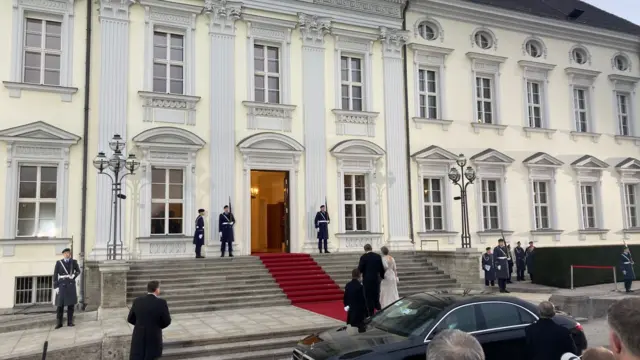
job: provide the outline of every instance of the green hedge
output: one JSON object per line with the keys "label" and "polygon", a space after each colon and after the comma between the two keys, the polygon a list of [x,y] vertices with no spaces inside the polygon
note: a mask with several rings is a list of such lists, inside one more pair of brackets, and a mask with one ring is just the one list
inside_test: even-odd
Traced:
{"label": "green hedge", "polygon": [[[534,260],[534,283],[537,284],[562,288],[571,288],[570,265],[616,266],[616,274],[618,282],[622,281],[623,277],[620,267],[620,255],[623,249],[623,245],[607,246],[554,247],[542,248],[536,248],[536,254]],[[613,283],[613,271],[606,269],[574,269],[574,287]],[[630,245],[631,254],[636,254],[640,260],[640,245]],[[640,271],[640,267],[635,267],[636,273]]]}

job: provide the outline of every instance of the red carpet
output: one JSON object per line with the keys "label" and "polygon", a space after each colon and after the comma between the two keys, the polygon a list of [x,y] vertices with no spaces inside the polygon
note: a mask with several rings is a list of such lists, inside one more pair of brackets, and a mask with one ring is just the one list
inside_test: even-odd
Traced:
{"label": "red carpet", "polygon": [[299,254],[280,253],[276,254],[261,254],[257,255],[293,305],[321,314],[346,321],[346,316],[342,304],[343,292],[340,288],[308,254]]}

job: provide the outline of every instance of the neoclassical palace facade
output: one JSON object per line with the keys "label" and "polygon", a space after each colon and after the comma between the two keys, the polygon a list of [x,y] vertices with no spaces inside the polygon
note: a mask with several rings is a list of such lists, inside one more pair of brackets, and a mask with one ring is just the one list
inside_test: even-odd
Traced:
{"label": "neoclassical palace facade", "polygon": [[[0,67],[5,69],[0,103],[5,109],[0,127],[1,155],[8,165],[1,168],[0,215],[5,221],[0,246],[0,278],[3,284],[15,284],[14,291],[0,296],[0,309],[49,301],[50,273],[61,249],[71,245],[76,259],[103,260],[115,240],[127,259],[156,259],[193,256],[192,236],[199,207],[206,209],[206,256],[219,256],[218,214],[229,204],[236,218],[234,251],[237,256],[266,251],[317,252],[314,215],[325,204],[330,216],[330,251],[360,251],[365,243],[401,250],[449,250],[460,247],[461,215],[458,188],[447,177],[461,153],[477,175],[468,192],[472,246],[480,250],[504,234],[510,243],[534,241],[539,246],[599,245],[638,241],[640,181],[640,96],[635,92],[640,75],[639,27],[592,7],[562,15],[488,6],[481,0],[323,0],[41,0],[13,0],[0,6],[0,17],[8,35],[0,41],[7,52],[0,56]],[[110,141],[117,133],[126,143],[125,155],[134,154],[141,166],[124,179],[115,231],[111,179],[96,172],[91,163],[100,150],[111,156]]]}

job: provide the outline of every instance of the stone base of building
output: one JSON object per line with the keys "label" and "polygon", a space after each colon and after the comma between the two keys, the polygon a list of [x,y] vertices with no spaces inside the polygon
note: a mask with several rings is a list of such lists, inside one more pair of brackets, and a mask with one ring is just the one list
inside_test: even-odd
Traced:
{"label": "stone base of building", "polygon": [[479,284],[481,279],[480,275],[481,265],[481,253],[475,249],[464,249],[460,248],[455,251],[425,251],[428,259],[436,266],[457,281],[463,287],[475,288]]}

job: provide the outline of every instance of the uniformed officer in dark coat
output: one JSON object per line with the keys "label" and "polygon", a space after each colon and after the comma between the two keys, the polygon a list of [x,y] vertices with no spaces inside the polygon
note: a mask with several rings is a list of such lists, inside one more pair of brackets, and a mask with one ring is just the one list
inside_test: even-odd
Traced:
{"label": "uniformed officer in dark coat", "polygon": [[631,291],[632,282],[635,280],[634,263],[629,248],[625,247],[622,253],[620,258],[621,268],[623,275],[625,289],[627,293],[630,293]]}
{"label": "uniformed officer in dark coat", "polygon": [[535,251],[535,247],[533,241],[529,241],[529,246],[526,250],[525,255],[525,261],[527,269],[527,273],[528,272],[530,276],[530,279],[533,283],[534,277],[534,265]]}
{"label": "uniformed officer in dark coat", "polygon": [[204,244],[205,234],[205,228],[204,230],[205,223],[204,219],[205,213],[205,209],[198,209],[198,215],[195,221],[195,230],[193,238],[193,243],[195,246],[195,252],[196,258],[204,258],[201,253],[201,249]]}
{"label": "uniformed officer in dark coat", "polygon": [[329,235],[328,230],[328,224],[330,223],[330,219],[326,209],[325,205],[322,205],[319,212],[317,212],[314,220],[315,226],[317,230],[318,248],[320,253],[322,253],[323,247],[324,244],[324,253],[330,253],[328,250],[328,239]]}
{"label": "uniformed officer in dark coat", "polygon": [[77,296],[75,279],[79,276],[81,272],[79,267],[77,261],[71,258],[70,248],[65,248],[62,252],[64,258],[57,262],[54,269],[53,280],[54,293],[55,299],[54,303],[57,308],[57,324],[55,328],[58,329],[62,327],[64,307],[67,307],[67,326],[74,326],[73,319],[74,308],[78,301]]}
{"label": "uniformed officer in dark coat", "polygon": [[495,281],[496,275],[494,269],[494,264],[492,252],[490,247],[485,248],[486,253],[482,255],[482,270],[484,271],[485,279],[485,286],[495,286]]}
{"label": "uniformed officer in dark coat", "polygon": [[234,238],[233,227],[235,223],[235,219],[233,215],[230,211],[228,205],[225,205],[223,209],[224,211],[219,216],[219,226],[221,246],[221,257],[224,257],[225,253],[226,247],[228,247],[229,256],[233,258],[233,248],[232,243],[234,242]]}
{"label": "uniformed officer in dark coat", "polygon": [[513,270],[514,264],[511,247],[510,248],[510,244],[508,244],[506,245],[507,249],[508,262],[509,274],[509,279],[508,277],[507,283],[512,283],[512,279],[511,281]]}
{"label": "uniformed officer in dark coat", "polygon": [[525,280],[524,276],[526,264],[525,266],[525,249],[521,247],[521,243],[519,240],[514,250],[514,253],[516,261],[517,281],[523,281]]}
{"label": "uniformed officer in dark coat", "polygon": [[505,244],[505,240],[501,238],[499,241],[499,245],[494,248],[493,253],[494,263],[496,276],[498,280],[499,288],[501,293],[510,293],[506,289],[506,285],[509,278],[508,257],[508,250]]}

